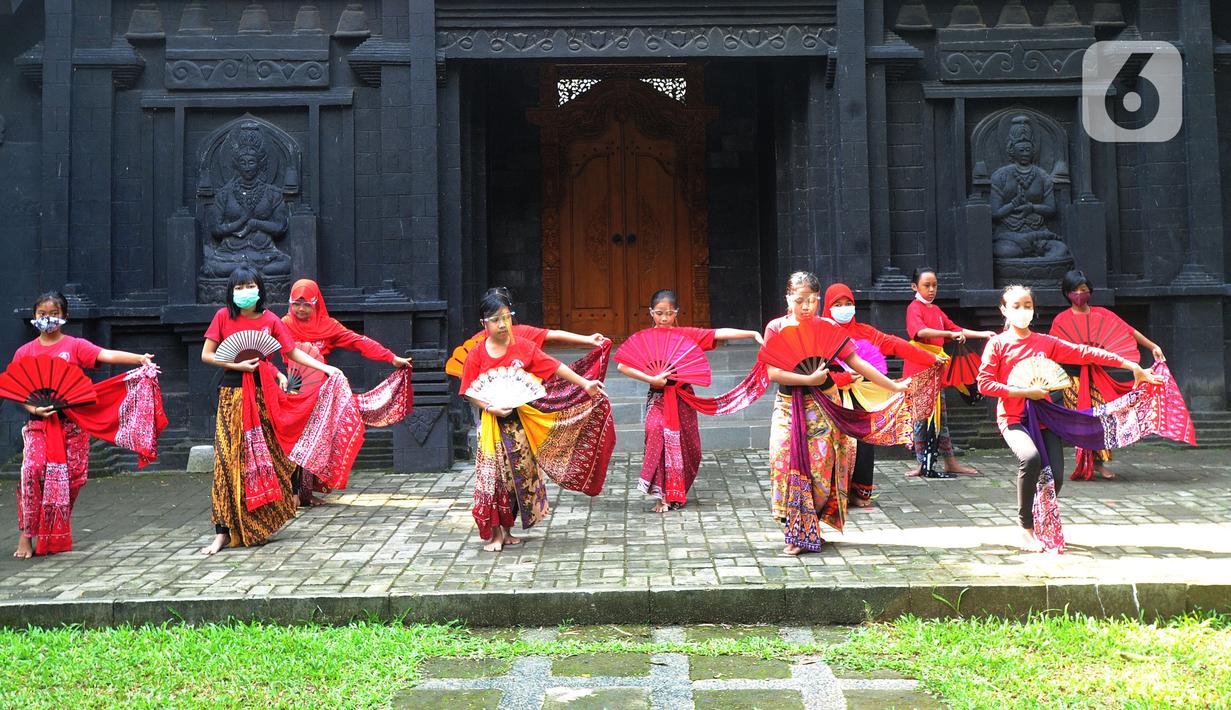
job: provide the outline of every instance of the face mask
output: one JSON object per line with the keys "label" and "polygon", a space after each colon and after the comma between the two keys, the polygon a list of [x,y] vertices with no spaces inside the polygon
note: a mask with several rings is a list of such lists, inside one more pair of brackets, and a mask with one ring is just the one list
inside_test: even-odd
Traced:
{"label": "face mask", "polygon": [[1033,309],[1019,309],[1006,312],[1006,318],[1010,325],[1020,329],[1028,328],[1033,319],[1034,313]]}
{"label": "face mask", "polygon": [[836,306],[831,308],[831,314],[834,320],[841,324],[846,324],[852,321],[855,315],[855,305],[848,306]]}
{"label": "face mask", "polygon": [[1088,292],[1071,292],[1067,294],[1068,300],[1075,306],[1080,308],[1086,306],[1090,300],[1091,294]]}
{"label": "face mask", "polygon": [[247,288],[243,289],[235,289],[233,293],[232,299],[236,306],[242,309],[250,308],[256,305],[260,297],[259,288]]}
{"label": "face mask", "polygon": [[925,304],[931,304],[933,301],[926,298],[919,292],[915,292],[915,299]]}
{"label": "face mask", "polygon": [[64,319],[53,316],[40,316],[29,321],[32,325],[42,333],[50,333],[62,327],[67,321]]}

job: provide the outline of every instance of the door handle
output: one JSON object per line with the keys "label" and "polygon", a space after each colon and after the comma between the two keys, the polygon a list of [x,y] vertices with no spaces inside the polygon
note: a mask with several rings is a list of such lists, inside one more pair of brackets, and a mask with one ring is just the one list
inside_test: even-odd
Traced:
{"label": "door handle", "polygon": [[623,241],[622,235],[615,233],[612,237],[612,242],[616,244],[621,244]]}
{"label": "door handle", "polygon": [[636,243],[637,238],[635,233],[629,233],[627,236],[627,243],[632,244]]}

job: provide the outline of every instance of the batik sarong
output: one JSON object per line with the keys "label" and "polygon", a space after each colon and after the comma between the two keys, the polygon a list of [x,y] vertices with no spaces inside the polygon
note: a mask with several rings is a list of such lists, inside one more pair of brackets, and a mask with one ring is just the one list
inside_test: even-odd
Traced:
{"label": "batik sarong", "polygon": [[70,550],[72,546],[71,513],[80,490],[88,478],[89,438],[93,436],[137,453],[139,469],[157,458],[157,438],[167,424],[155,367],[151,365],[137,368],[95,384],[95,403],[65,410],[51,417],[30,421],[23,429],[23,461],[18,492],[18,524],[23,535],[36,537],[36,554],[49,554]]}
{"label": "batik sarong", "polygon": [[814,388],[781,388],[775,399],[770,436],[771,476],[771,501],[773,516],[783,525],[785,542],[811,552],[820,550],[823,542],[821,522],[841,531],[846,517],[849,481],[856,453],[856,441],[838,431],[819,401],[829,399]]}
{"label": "batik sarong", "polygon": [[[543,383],[548,394],[534,402],[520,407],[502,419],[483,411],[479,429],[472,514],[482,539],[491,539],[497,525],[510,528],[519,517],[524,529],[528,529],[548,514],[545,480],[549,479],[564,488],[594,496],[601,492],[615,440],[615,431],[610,402],[606,397],[592,398],[581,388],[556,376]],[[586,379],[601,379],[605,377],[611,346],[609,342],[573,364],[572,369]]]}
{"label": "batik sarong", "polygon": [[[1104,368],[1094,365],[1081,366],[1080,374],[1072,379],[1072,385],[1063,391],[1063,402],[1065,407],[1074,410],[1083,410],[1105,404],[1108,398],[1116,399],[1125,395],[1133,386],[1131,382],[1121,382],[1113,378]],[[1112,453],[1106,449],[1092,450],[1077,446],[1075,468],[1070,474],[1070,480],[1090,480],[1093,476],[1095,464],[1112,460]]]}
{"label": "batik sarong", "polygon": [[697,419],[698,412],[713,416],[722,416],[738,412],[754,403],[767,389],[769,381],[765,365],[759,362],[747,376],[731,390],[715,397],[700,397],[693,392],[691,386],[673,384],[661,390],[650,389],[645,412],[645,456],[638,486],[639,490],[676,507],[684,504],[698,471],[701,457],[701,445]]}

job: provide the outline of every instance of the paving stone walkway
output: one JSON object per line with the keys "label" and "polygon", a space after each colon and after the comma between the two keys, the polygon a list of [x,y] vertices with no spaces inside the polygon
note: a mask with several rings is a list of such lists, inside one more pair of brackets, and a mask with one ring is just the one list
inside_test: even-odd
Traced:
{"label": "paving stone walkway", "polygon": [[[341,604],[337,612],[369,610],[394,615],[413,607],[429,619],[456,614],[478,624],[557,623],[550,615],[578,618],[602,600],[572,593],[639,592],[639,597],[620,596],[607,614],[645,615],[648,595],[659,594],[653,623],[712,621],[691,590],[713,595],[767,589],[848,588],[862,590],[918,588],[909,610],[945,609],[930,587],[951,602],[967,587],[1000,589],[997,608],[1057,608],[1069,603],[1096,614],[1142,611],[1144,595],[1157,597],[1159,609],[1180,612],[1196,603],[1182,585],[1202,585],[1215,606],[1230,602],[1231,580],[1231,471],[1224,451],[1137,447],[1116,458],[1117,481],[1067,482],[1060,497],[1070,551],[1062,556],[1020,553],[1014,546],[1014,463],[1006,450],[964,458],[984,474],[950,481],[905,479],[903,461],[878,462],[879,507],[851,512],[846,532],[832,535],[822,553],[793,558],[781,555],[782,533],[767,513],[767,460],[764,451],[709,451],[687,508],[664,515],[648,513],[651,501],[635,492],[640,455],[616,454],[605,493],[595,499],[551,489],[552,516],[525,534],[525,545],[497,554],[482,552],[469,511],[473,470],[464,464],[444,473],[417,475],[356,471],[348,489],[330,497],[331,504],[304,512],[264,547],[229,550],[212,559],[197,554],[211,533],[207,476],[185,474],[122,476],[92,480],[83,490],[74,519],[75,550],[26,562],[0,556],[0,606],[49,600],[109,603],[236,597],[257,601],[288,597],[315,600],[350,596],[360,606]],[[515,593],[543,593],[558,606],[532,605],[543,616],[511,619],[497,605],[446,604],[448,595]],[[98,621],[140,620],[142,615],[121,616],[117,607],[97,607]],[[766,597],[744,598],[747,620],[760,620]],[[0,505],[0,529],[15,531],[14,505]],[[437,606],[406,602],[398,607],[398,595],[434,595]],[[0,501],[14,501],[15,480],[0,481]],[[855,600],[846,614],[861,614],[866,595]],[[770,603],[792,606],[791,598]]]}
{"label": "paving stone walkway", "polygon": [[[800,655],[789,660],[763,659],[741,656],[709,656],[680,653],[579,655],[554,659],[541,656],[527,656],[508,661],[500,659],[431,659],[419,668],[426,679],[398,695],[393,707],[408,710],[435,710],[443,706],[458,710],[498,708],[502,710],[583,710],[714,709],[815,710],[835,708],[943,708],[939,701],[921,690],[916,680],[898,677],[868,677],[833,669],[816,655]],[[712,625],[688,627],[586,627],[562,631],[544,628],[521,629],[522,639],[550,640],[576,638],[599,640],[612,637],[665,643],[748,637],[779,638],[790,643],[811,646],[835,635],[835,629],[829,628]]]}

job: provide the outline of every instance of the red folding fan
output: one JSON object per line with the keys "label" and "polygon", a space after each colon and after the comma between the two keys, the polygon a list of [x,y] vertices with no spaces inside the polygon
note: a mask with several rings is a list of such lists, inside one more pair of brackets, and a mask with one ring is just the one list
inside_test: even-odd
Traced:
{"label": "red folding fan", "polygon": [[627,365],[652,376],[666,376],[674,382],[691,384],[703,387],[709,386],[711,382],[711,368],[701,348],[690,338],[671,328],[649,328],[633,333],[613,355],[616,362]]}
{"label": "red folding fan", "polygon": [[1132,362],[1140,362],[1140,355],[1131,326],[1111,313],[1093,308],[1089,313],[1078,313],[1068,312],[1066,317],[1058,317],[1053,323],[1050,334],[1073,343],[1097,347],[1119,355]]}
{"label": "red folding fan", "polygon": [[250,330],[241,330],[223,339],[217,346],[214,357],[216,362],[228,362],[232,363],[243,362],[254,359],[262,360],[279,351],[281,346],[278,340],[271,335],[262,331]]}
{"label": "red folding fan", "polygon": [[758,361],[783,369],[803,374],[812,374],[820,365],[834,360],[849,340],[838,327],[819,319],[812,319],[795,325],[787,326],[769,338],[758,354]]}
{"label": "red folding fan", "polygon": [[979,369],[981,365],[981,355],[973,351],[964,343],[958,343],[945,366],[942,375],[942,385],[948,387],[968,387],[976,382]]}
{"label": "red folding fan", "polygon": [[[287,361],[287,392],[307,394],[316,390],[324,380],[324,374],[320,370],[302,365],[293,361]],[[297,343],[296,347],[317,360],[321,360],[320,350],[311,343]]]}
{"label": "red folding fan", "polygon": [[51,406],[55,411],[72,407],[93,404],[97,398],[93,384],[81,369],[60,358],[44,355],[21,357],[8,366],[4,373],[0,375],[0,397],[40,407]]}

